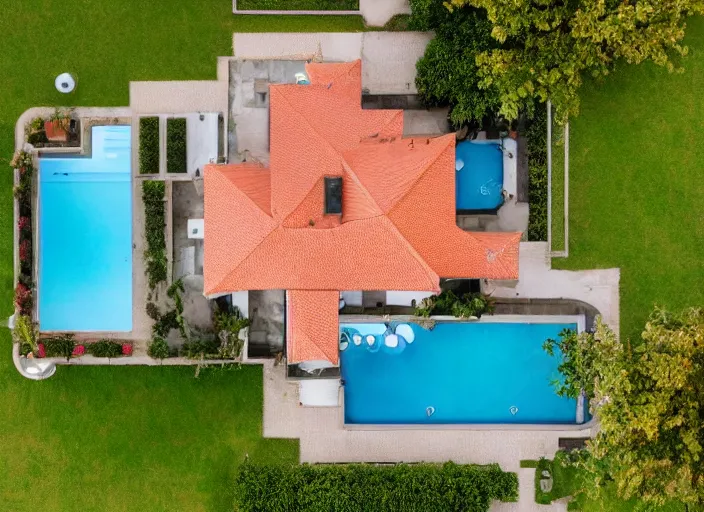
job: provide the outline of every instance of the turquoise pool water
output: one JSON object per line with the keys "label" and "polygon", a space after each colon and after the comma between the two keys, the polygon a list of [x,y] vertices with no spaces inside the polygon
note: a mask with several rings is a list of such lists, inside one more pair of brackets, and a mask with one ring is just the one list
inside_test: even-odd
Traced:
{"label": "turquoise pool water", "polygon": [[40,158],[39,235],[39,329],[46,331],[130,331],[132,327],[132,213],[131,190],[131,126],[97,126],[92,128],[92,156],[88,158]]}
{"label": "turquoise pool water", "polygon": [[499,144],[493,143],[481,143],[470,141],[462,141],[456,145],[456,186],[456,210],[495,210],[503,203],[503,153]]}
{"label": "turquoise pool water", "polygon": [[[576,400],[557,397],[550,382],[561,377],[557,370],[558,358],[548,356],[541,347],[547,338],[556,338],[564,328],[577,329],[577,324],[458,322],[437,323],[432,331],[409,323],[416,339],[410,344],[400,340],[397,347],[389,348],[383,342],[386,326],[382,324],[341,324],[342,338],[351,340],[349,344],[341,353],[341,370],[344,387],[345,422],[349,424],[481,424],[504,423],[527,424],[576,424]],[[361,335],[363,341],[357,346],[352,340],[355,334]],[[375,343],[370,346],[365,338],[374,335]]]}

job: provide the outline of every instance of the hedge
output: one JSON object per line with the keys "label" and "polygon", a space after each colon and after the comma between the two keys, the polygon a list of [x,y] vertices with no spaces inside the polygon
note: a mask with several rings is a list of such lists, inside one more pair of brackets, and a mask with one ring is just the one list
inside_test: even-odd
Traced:
{"label": "hedge", "polygon": [[187,127],[185,118],[171,118],[167,120],[167,148],[166,146],[167,160],[167,173],[185,173],[187,170],[187,147],[186,143]]}
{"label": "hedge", "polygon": [[379,466],[358,464],[342,465],[258,465],[246,462],[238,469],[235,493],[235,510],[246,512],[366,511],[385,512],[408,512],[487,511],[493,500],[516,501],[518,493],[517,474],[503,472],[498,465],[479,466],[448,463],[441,465],[430,464]]}
{"label": "hedge", "polygon": [[152,289],[167,278],[167,265],[165,235],[165,216],[164,205],[165,183],[161,181],[143,181],[142,186],[142,196],[145,212],[145,232],[147,247],[144,253],[146,264],[146,272],[149,280],[149,284]]}
{"label": "hedge", "polygon": [[317,10],[324,11],[328,10],[332,11],[337,10],[359,10],[359,0],[237,0],[237,10]]}
{"label": "hedge", "polygon": [[159,117],[144,117],[140,118],[139,139],[139,158],[140,174],[159,174]]}
{"label": "hedge", "polygon": [[547,173],[547,113],[546,108],[544,104],[536,108],[536,112],[526,132],[529,174],[529,214],[528,241],[547,241],[547,196],[548,192]]}

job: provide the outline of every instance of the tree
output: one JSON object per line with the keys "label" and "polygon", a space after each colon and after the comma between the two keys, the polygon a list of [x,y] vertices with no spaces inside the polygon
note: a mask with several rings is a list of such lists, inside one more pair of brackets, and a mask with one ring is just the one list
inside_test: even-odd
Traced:
{"label": "tree", "polygon": [[581,335],[580,343],[567,346],[567,354],[563,354],[563,366],[583,357],[590,364],[570,366],[577,377],[574,382],[591,380],[594,386],[588,396],[599,421],[599,432],[589,444],[582,466],[588,472],[584,481],[590,487],[584,490],[595,496],[605,484],[614,484],[619,496],[624,499],[637,497],[647,504],[658,505],[671,501],[702,505],[704,501],[704,309],[690,309],[676,315],[657,309],[651,315],[640,339],[630,345],[621,345],[612,331],[599,320],[594,335]]}
{"label": "tree", "polygon": [[637,64],[648,60],[672,70],[677,69],[678,58],[687,54],[687,48],[680,44],[684,36],[686,17],[704,12],[704,0],[576,0],[568,2],[561,0],[514,0],[510,2],[491,0],[450,0],[444,4],[451,10],[471,6],[486,10],[488,19],[493,25],[491,34],[502,46],[482,51],[476,58],[482,88],[495,88],[500,98],[500,113],[510,119],[516,119],[522,110],[530,112],[536,102],[551,100],[562,119],[577,114],[579,106],[578,90],[586,73],[596,76],[607,75],[619,59]]}
{"label": "tree", "polygon": [[450,119],[456,126],[473,121],[481,121],[483,117],[496,111],[499,107],[499,98],[494,88],[489,87],[482,89],[479,85],[481,78],[475,59],[480,53],[497,47],[498,43],[491,36],[492,25],[481,11],[469,7],[456,10],[453,14],[436,0],[412,0],[413,15],[411,21],[411,27],[417,30],[434,30],[437,36],[429,43],[424,56],[417,63],[416,84],[420,97],[427,106],[451,106]]}

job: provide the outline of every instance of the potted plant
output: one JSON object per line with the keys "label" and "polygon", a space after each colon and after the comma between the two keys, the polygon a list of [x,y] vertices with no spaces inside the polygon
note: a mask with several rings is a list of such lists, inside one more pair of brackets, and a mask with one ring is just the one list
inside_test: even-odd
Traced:
{"label": "potted plant", "polygon": [[48,141],[53,142],[66,142],[68,138],[71,116],[69,113],[57,108],[47,121],[45,121],[44,126],[45,134]]}

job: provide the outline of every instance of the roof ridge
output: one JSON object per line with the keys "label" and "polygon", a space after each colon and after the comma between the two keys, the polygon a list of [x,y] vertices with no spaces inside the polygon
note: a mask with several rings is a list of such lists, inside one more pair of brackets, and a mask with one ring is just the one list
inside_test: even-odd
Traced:
{"label": "roof ridge", "polygon": [[[398,198],[386,214],[390,215],[397,207],[416,186],[421,179],[448,148],[449,144],[453,139],[451,134],[447,134],[436,138],[439,139],[446,138],[449,143],[438,152],[427,165],[422,172],[418,174],[413,182],[405,191],[402,196]],[[409,138],[413,140],[414,136]]]}
{"label": "roof ridge", "polygon": [[380,213],[380,215],[384,215],[383,209],[379,205],[357,175],[346,160],[342,154],[341,155],[342,167],[348,174],[351,178],[360,188],[364,195],[370,202],[376,206]]}
{"label": "roof ridge", "polygon": [[392,232],[403,244],[414,259],[419,262],[422,268],[423,268],[430,279],[433,291],[439,291],[439,275],[430,267],[413,246],[406,238],[387,215],[381,215],[387,222]]}
{"label": "roof ridge", "polygon": [[[222,168],[218,171],[226,178],[228,183],[236,189],[240,193],[245,196],[247,200],[255,206],[265,215],[273,220],[273,216],[271,213],[264,211],[257,202],[251,198],[249,194],[243,190],[223,173],[226,169]],[[234,172],[238,166],[250,167],[246,161],[238,164],[231,164],[229,172]],[[269,172],[269,182],[271,188],[271,172],[269,168],[261,164],[252,164],[251,167],[260,167],[260,168]],[[223,167],[216,164],[210,164],[207,166],[211,166],[214,168]]]}

